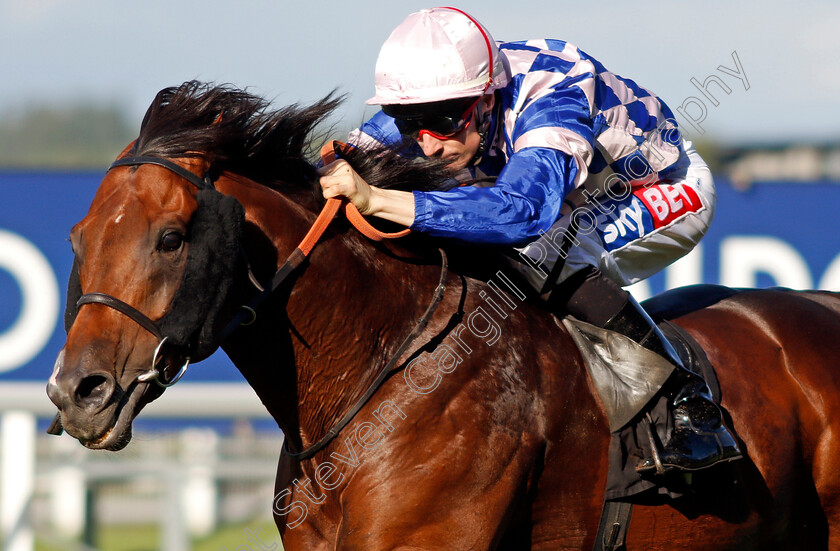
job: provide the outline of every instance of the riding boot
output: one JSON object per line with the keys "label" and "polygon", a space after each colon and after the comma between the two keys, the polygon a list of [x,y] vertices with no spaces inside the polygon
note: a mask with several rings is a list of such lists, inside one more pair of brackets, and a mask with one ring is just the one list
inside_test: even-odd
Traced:
{"label": "riding boot", "polygon": [[675,366],[675,370],[663,386],[662,390],[669,399],[669,409],[674,421],[674,427],[670,438],[662,444],[662,449],[658,450],[658,459],[653,457],[643,460],[637,467],[637,471],[644,474],[661,473],[671,470],[691,471],[706,468],[723,461],[730,461],[741,457],[737,444],[722,422],[722,412],[714,402],[709,388],[703,378],[684,367],[672,345],[640,305],[628,292],[626,305],[602,327],[623,334],[635,342],[667,359]]}
{"label": "riding boot", "polygon": [[666,396],[674,427],[669,438],[653,451],[658,455],[644,460],[636,467],[638,472],[647,474],[655,471],[659,474],[675,470],[691,471],[708,467],[722,461],[734,460],[741,456],[737,443],[722,423],[722,412],[714,402],[708,386],[701,377],[685,368],[671,344],[644,310],[627,291],[605,276],[597,268],[589,267],[576,272],[559,287],[555,288],[547,298],[550,305],[555,312],[566,312],[585,322],[619,333],[668,360],[676,367],[660,392]]}

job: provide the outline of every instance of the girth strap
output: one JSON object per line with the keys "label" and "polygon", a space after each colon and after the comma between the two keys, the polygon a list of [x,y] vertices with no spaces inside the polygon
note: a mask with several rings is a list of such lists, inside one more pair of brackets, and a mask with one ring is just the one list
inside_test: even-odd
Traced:
{"label": "girth strap", "polygon": [[605,500],[604,505],[593,551],[622,551],[626,549],[625,544],[627,533],[629,528],[633,504],[628,502]]}

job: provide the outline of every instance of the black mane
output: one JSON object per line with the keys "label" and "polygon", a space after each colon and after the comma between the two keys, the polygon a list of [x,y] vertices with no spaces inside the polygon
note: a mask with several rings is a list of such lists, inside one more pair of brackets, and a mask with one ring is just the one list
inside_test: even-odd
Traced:
{"label": "black mane", "polygon": [[[345,98],[332,93],[309,106],[292,105],[273,110],[267,100],[246,91],[230,86],[189,81],[179,86],[166,88],[159,92],[145,114],[132,154],[166,157],[209,156],[214,170],[234,172],[266,185],[280,189],[312,190],[317,187],[317,171],[308,158],[316,139],[312,133]],[[444,165],[438,161],[411,161],[400,155],[397,149],[381,149],[370,151],[356,149],[343,156],[369,183],[378,187],[404,189],[430,189],[446,178]]]}
{"label": "black mane", "polygon": [[[288,195],[305,208],[316,211],[323,203],[314,160],[306,158],[322,143],[313,134],[317,126],[325,120],[345,98],[331,94],[309,106],[292,105],[274,110],[265,99],[231,86],[188,81],[179,86],[167,88],[159,92],[144,117],[132,154],[166,157],[207,156],[215,172],[230,171]],[[382,188],[409,190],[432,190],[451,178],[444,161],[424,158],[412,159],[401,154],[409,144],[399,144],[392,148],[367,149],[353,148],[340,154],[369,184]],[[438,261],[438,245],[450,250],[450,266],[460,273],[485,280],[491,278],[501,263],[496,254],[487,254],[495,248],[430,238],[424,234],[400,240],[400,245],[423,258]],[[376,225],[387,232],[402,229],[378,219]],[[387,247],[377,246],[384,254],[392,254]]]}
{"label": "black mane", "polygon": [[214,85],[189,80],[180,86],[165,88],[159,92],[145,114],[133,154],[165,157],[208,156],[217,171],[227,170],[264,183],[280,179],[287,183],[298,183],[309,187],[315,175],[314,168],[306,161],[307,148],[313,128],[338,106],[342,100],[331,94],[307,108],[295,105],[271,111],[267,101],[249,92],[226,85]]}

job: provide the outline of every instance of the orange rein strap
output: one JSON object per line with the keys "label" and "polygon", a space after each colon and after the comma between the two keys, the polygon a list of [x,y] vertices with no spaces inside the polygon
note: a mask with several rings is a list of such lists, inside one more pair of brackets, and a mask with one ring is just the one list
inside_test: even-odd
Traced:
{"label": "orange rein strap", "polygon": [[302,252],[307,257],[334,218],[340,206],[341,201],[337,199],[328,200],[311,227],[297,248]]}
{"label": "orange rein strap", "polygon": [[[220,333],[218,342],[224,342],[239,326],[248,325],[256,321],[256,310],[274,291],[280,287],[287,278],[293,274],[309,255],[338,212],[339,208],[343,208],[346,217],[358,231],[370,239],[378,241],[385,239],[399,238],[409,233],[410,229],[392,233],[381,232],[368,223],[351,202],[344,198],[330,198],[326,203],[300,244],[295,248],[272,278],[270,286],[257,294],[246,304],[240,306],[240,310]],[[334,161],[336,149],[349,146],[336,141],[328,145],[332,148]],[[326,145],[322,150],[322,160],[326,162],[330,159]]]}
{"label": "orange rein strap", "polygon": [[369,239],[376,241],[399,238],[408,234],[411,230],[407,229],[391,233],[382,232],[371,225],[363,216],[354,205],[344,198],[332,198],[327,200],[325,205],[310,229],[297,248],[307,257],[334,218],[340,207],[344,212],[346,217],[357,230]]}
{"label": "orange rein strap", "polygon": [[382,232],[370,224],[363,216],[353,204],[348,201],[344,205],[344,212],[346,217],[357,230],[369,239],[376,241],[380,241],[384,239],[393,239],[403,237],[407,235],[412,231],[408,228],[395,232],[390,233]]}
{"label": "orange rein strap", "polygon": [[[376,241],[399,238],[409,234],[411,230],[408,228],[397,232],[389,233],[383,232],[377,229],[369,223],[353,204],[346,200],[337,199],[343,203],[343,210],[346,217],[357,230],[369,239]],[[320,152],[321,160],[324,166],[329,164],[340,158],[342,153],[350,150],[353,146],[343,142],[335,140],[325,143]],[[328,199],[325,211],[329,206],[331,201],[335,201],[336,199]]]}

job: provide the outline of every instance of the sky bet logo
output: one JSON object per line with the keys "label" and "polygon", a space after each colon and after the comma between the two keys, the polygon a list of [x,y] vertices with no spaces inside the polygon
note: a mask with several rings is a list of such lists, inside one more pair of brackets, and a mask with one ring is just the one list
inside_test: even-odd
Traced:
{"label": "sky bet logo", "polygon": [[617,249],[638,238],[659,228],[667,225],[687,214],[700,212],[704,208],[696,191],[691,186],[680,184],[658,184],[637,189],[624,200],[604,203],[603,212],[597,216],[598,230],[607,250],[611,251]]}
{"label": "sky bet logo", "polygon": [[691,212],[699,212],[703,207],[697,192],[689,186],[680,183],[675,185],[665,184],[655,185],[633,192],[646,205],[648,212],[653,213],[653,225],[655,229],[669,224],[682,216]]}

